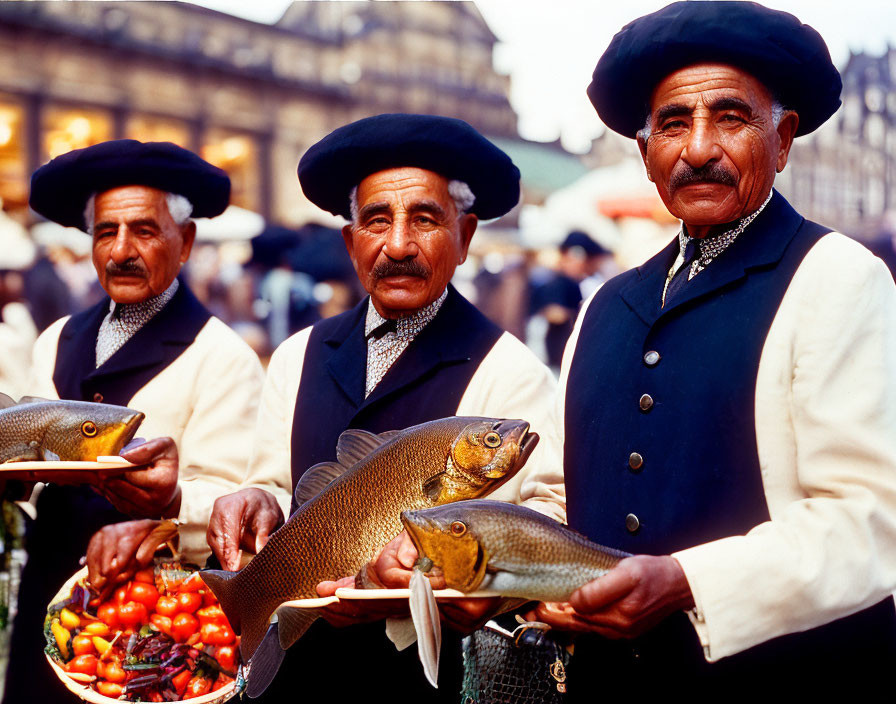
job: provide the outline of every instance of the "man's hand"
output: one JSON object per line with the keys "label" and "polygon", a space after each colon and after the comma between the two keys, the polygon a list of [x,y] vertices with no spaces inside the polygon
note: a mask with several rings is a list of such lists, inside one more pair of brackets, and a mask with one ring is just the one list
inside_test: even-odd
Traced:
{"label": "man's hand", "polygon": [[271,534],[284,523],[283,514],[274,496],[268,492],[257,488],[246,488],[217,499],[214,504],[207,532],[207,542],[224,569],[235,571],[240,567],[241,548],[256,554],[263,548]]}
{"label": "man's hand", "polygon": [[595,632],[612,639],[633,638],[647,631],[673,612],[693,608],[694,600],[684,573],[677,561],[669,556],[638,555],[622,561],[606,575],[584,585],[573,593],[568,604],[541,604],[529,616],[531,620],[543,621],[560,630]]}
{"label": "man's hand", "polygon": [[161,521],[153,520],[138,520],[108,525],[104,527],[92,536],[87,551],[88,582],[99,592],[102,600],[119,584],[130,580],[137,571],[151,565],[156,548],[164,542],[164,538],[153,534],[153,531],[161,525]]}
{"label": "man's hand", "polygon": [[[366,577],[373,585],[391,589],[408,588],[418,554],[415,546],[405,530],[385,546],[377,557],[366,565]],[[337,604],[322,609],[322,616],[333,625],[341,627],[355,623],[374,621],[390,617],[405,617],[409,615],[408,601],[390,599],[363,601],[344,600]],[[487,620],[497,606],[499,598],[489,599],[461,599],[439,604],[442,621],[449,626],[464,633],[472,631]],[[323,582],[316,588],[321,597],[332,595],[338,587],[354,586],[353,578],[347,577],[335,582]],[[439,576],[429,578],[434,589],[445,588],[444,580]]]}
{"label": "man's hand", "polygon": [[178,484],[178,451],[173,439],[164,437],[151,440],[122,454],[123,458],[137,465],[146,465],[148,468],[126,472],[113,478],[100,478],[96,489],[111,502],[117,509],[134,517],[170,518],[179,515],[181,494]]}

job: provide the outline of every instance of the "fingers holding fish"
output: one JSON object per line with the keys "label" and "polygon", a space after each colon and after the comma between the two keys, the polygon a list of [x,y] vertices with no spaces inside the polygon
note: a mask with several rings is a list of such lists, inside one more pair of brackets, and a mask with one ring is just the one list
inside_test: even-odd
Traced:
{"label": "fingers holding fish", "polygon": [[671,556],[638,555],[623,560],[605,575],[582,586],[571,595],[569,602],[577,614],[580,624],[587,624],[592,630],[608,637],[632,638],[641,634],[675,611],[693,608],[694,600],[684,573],[678,562]]}
{"label": "fingers holding fish", "polygon": [[145,466],[145,468],[126,472],[119,477],[104,479],[98,484],[98,490],[121,511],[136,517],[174,517],[179,513],[181,492],[177,482],[179,466],[177,446],[171,438],[164,437],[154,439],[122,453],[123,458],[137,465]]}
{"label": "fingers holding fish", "polygon": [[454,599],[439,603],[439,610],[442,622],[454,630],[464,634],[468,634],[476,630],[486,623],[497,611],[502,601],[502,597],[480,597],[465,599]]}
{"label": "fingers holding fish", "polygon": [[210,547],[224,568],[233,571],[239,569],[242,548],[256,554],[263,548],[271,534],[284,523],[283,514],[274,496],[268,492],[257,488],[247,488],[219,498],[215,502],[207,531],[207,541]]}
{"label": "fingers holding fish", "polygon": [[[383,547],[377,557],[365,566],[366,578],[373,586],[384,588],[408,588],[414,565],[418,556],[417,550],[407,531],[403,531]],[[441,588],[445,585],[433,582],[433,588]]]}
{"label": "fingers holding fish", "polygon": [[[340,628],[358,624],[378,621],[393,617],[407,617],[409,613],[407,602],[403,600],[357,600],[345,599],[320,609],[320,615],[333,626]],[[324,581],[317,585],[317,593],[323,597],[335,595],[336,590],[340,588],[355,588],[355,578],[348,576],[335,581]]]}

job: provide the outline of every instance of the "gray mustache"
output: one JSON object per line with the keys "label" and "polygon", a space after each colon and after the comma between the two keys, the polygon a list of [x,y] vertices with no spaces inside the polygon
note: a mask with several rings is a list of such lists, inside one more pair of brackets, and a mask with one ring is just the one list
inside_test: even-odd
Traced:
{"label": "gray mustache", "polygon": [[692,183],[707,182],[715,182],[723,185],[734,186],[737,182],[736,177],[718,163],[714,162],[696,169],[684,163],[672,174],[669,185],[671,190],[675,190],[681,187]]}
{"label": "gray mustache", "polygon": [[410,260],[398,261],[388,260],[377,265],[373,269],[372,274],[375,279],[380,279],[395,276],[411,276],[425,279],[429,277],[430,273],[428,269],[414,259]]}

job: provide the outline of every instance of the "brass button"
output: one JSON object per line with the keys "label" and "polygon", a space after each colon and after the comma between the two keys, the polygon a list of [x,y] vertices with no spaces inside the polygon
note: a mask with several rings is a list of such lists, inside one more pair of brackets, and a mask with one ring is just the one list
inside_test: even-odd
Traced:
{"label": "brass button", "polygon": [[626,516],[625,521],[626,528],[630,534],[635,534],[640,528],[640,522],[637,516],[631,513]]}
{"label": "brass button", "polygon": [[102,394],[98,392],[96,393],[95,393],[93,397],[93,401],[97,403],[101,403],[102,402],[104,398]]}
{"label": "brass button", "polygon": [[631,470],[638,471],[642,468],[643,464],[643,458],[640,454],[636,452],[631,452],[628,463]]}
{"label": "brass button", "polygon": [[643,358],[644,362],[647,366],[652,367],[656,365],[660,361],[661,357],[657,351],[652,350],[645,353]]}
{"label": "brass button", "polygon": [[642,411],[646,412],[650,410],[654,405],[654,401],[651,396],[647,394],[643,394],[639,400],[639,406]]}

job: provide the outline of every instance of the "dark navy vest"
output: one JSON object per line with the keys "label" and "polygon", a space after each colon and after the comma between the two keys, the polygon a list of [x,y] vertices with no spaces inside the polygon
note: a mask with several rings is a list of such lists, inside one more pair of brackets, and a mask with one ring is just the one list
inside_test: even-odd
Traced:
{"label": "dark navy vest", "polygon": [[[457,414],[457,407],[474,373],[503,332],[449,285],[448,295],[435,318],[424,328],[384,376],[371,395],[365,400],[367,344],[364,334],[367,300],[352,310],[314,325],[306,350],[294,417],[291,458],[293,483],[314,463],[336,460],[335,448],[340,432],[351,427],[378,433]],[[312,680],[320,683],[333,701],[346,701],[378,694],[390,702],[441,702],[456,704],[461,679],[460,637],[444,628],[439,690],[433,689],[424,678],[415,645],[399,653],[385,635],[383,621],[337,629],[320,620],[289,650],[279,675],[258,702],[286,702],[295,697],[296,687]]]}
{"label": "dark navy vest", "polygon": [[[85,554],[90,537],[104,525],[129,520],[128,516],[116,510],[109,501],[88,487],[47,485],[40,495],[37,503],[38,517],[27,533],[29,557],[23,574],[18,614],[16,618],[4,702],[45,701],[67,701],[68,694],[55,678],[32,676],[44,668],[41,626],[48,602],[67,578],[79,568],[79,557]],[[60,399],[95,401],[127,406],[135,393],[182,354],[212,316],[182,282],[170,302],[99,368],[95,367],[95,349],[99,327],[109,308],[109,298],[70,318],[63,327],[59,337],[53,380]]]}
{"label": "dark navy vest", "polygon": [[[602,288],[584,317],[566,388],[564,461],[569,525],[596,541],[634,553],[664,554],[724,537],[743,534],[769,518],[759,467],[754,422],[756,377],[766,336],[786,290],[803,257],[828,229],[804,220],[776,193],[764,211],[726,251],[686,285],[677,298],[660,307],[664,280],[678,252],[677,240],[642,266],[613,279]],[[894,627],[892,599],[846,620],[856,628],[836,624],[810,632],[830,644],[821,633],[828,629],[846,639],[843,647],[875,648],[883,641],[892,651]],[[695,633],[681,613],[634,644],[619,646],[644,662],[649,651],[668,664],[667,650],[687,644],[688,661],[699,670],[705,666]],[[792,638],[807,642],[807,635],[777,639],[793,645]],[[755,665],[757,647],[747,659]],[[785,647],[768,651],[787,652]]]}

